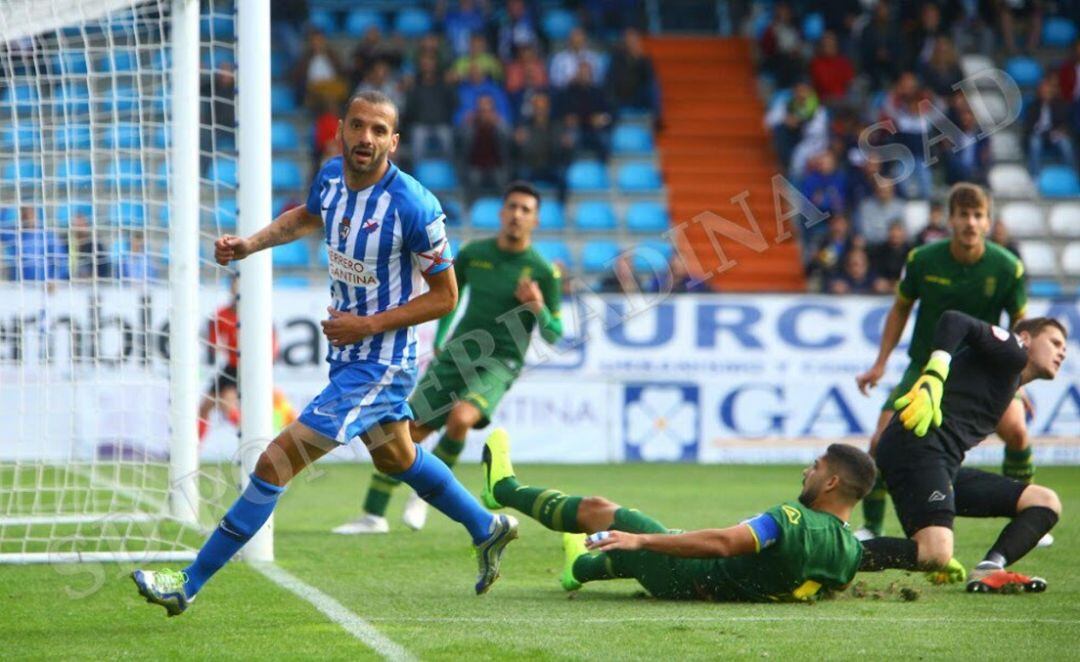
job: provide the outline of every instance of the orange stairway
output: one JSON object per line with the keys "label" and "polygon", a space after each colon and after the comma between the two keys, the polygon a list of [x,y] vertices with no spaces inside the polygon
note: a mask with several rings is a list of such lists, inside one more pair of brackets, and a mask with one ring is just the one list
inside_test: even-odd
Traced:
{"label": "orange stairway", "polygon": [[[706,272],[716,272],[723,262],[730,267],[712,278],[709,284],[717,291],[806,291],[797,235],[776,243],[777,227],[771,177],[781,172],[763,123],[765,108],[757,93],[749,41],[735,38],[653,37],[647,43],[661,87],[664,127],[658,135],[659,157],[667,188],[673,225],[685,224],[685,230],[675,234],[686,238],[680,250],[690,249]],[[744,192],[749,194],[745,202],[762,236],[757,239],[745,210],[731,199]],[[715,216],[728,220],[731,224],[718,224]],[[699,218],[702,212],[711,212],[715,217]],[[785,222],[785,228],[798,221],[797,217]],[[718,255],[713,239],[725,256]]]}

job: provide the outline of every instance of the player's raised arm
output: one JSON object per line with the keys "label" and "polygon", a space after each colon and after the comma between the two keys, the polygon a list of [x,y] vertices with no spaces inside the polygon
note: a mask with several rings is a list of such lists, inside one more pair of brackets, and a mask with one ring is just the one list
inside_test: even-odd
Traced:
{"label": "player's raised arm", "polygon": [[721,529],[706,529],[674,534],[635,534],[617,530],[605,531],[589,537],[587,544],[588,548],[595,551],[630,550],[645,550],[683,558],[720,558],[753,554],[774,543],[779,535],[779,527],[770,515],[762,514],[744,523]]}
{"label": "player's raised arm", "polygon": [[268,225],[246,239],[233,235],[223,235],[215,243],[215,260],[221,265],[226,266],[230,261],[243,259],[256,252],[293,241],[324,228],[321,216],[313,213],[305,206],[301,205],[282,213]]}
{"label": "player's raised arm", "polygon": [[914,260],[915,252],[913,249],[909,255],[902,279],[898,286],[895,300],[887,316],[882,334],[878,355],[872,367],[866,372],[857,376],[856,381],[861,392],[865,395],[875,386],[884,374],[889,357],[899,342],[918,294]]}

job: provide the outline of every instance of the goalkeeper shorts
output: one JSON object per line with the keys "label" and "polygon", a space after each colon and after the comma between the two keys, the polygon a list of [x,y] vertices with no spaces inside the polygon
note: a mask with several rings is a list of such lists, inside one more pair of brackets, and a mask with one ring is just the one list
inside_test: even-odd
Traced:
{"label": "goalkeeper shorts", "polygon": [[348,362],[330,361],[329,384],[307,406],[297,420],[320,434],[341,444],[348,444],[365,432],[382,423],[413,419],[413,414],[407,400],[416,383],[416,371],[405,367],[368,362]]}

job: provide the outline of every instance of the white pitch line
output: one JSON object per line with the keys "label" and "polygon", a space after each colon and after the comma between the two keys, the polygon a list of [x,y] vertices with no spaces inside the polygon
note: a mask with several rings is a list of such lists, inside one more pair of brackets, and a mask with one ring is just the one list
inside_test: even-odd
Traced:
{"label": "white pitch line", "polygon": [[[600,617],[568,618],[552,617],[399,617],[371,618],[373,622],[383,621],[399,623],[516,623],[549,624],[619,624],[631,622],[650,623],[680,623],[691,622],[714,623],[765,622],[819,622],[860,623],[866,620],[864,616],[815,616],[753,616],[711,617],[675,616],[659,617],[626,617],[610,618]],[[916,624],[982,624],[986,623],[1023,624],[1079,625],[1080,619],[1020,618],[987,617],[971,618],[939,617],[913,617],[897,618],[889,617],[889,622]]]}
{"label": "white pitch line", "polygon": [[388,660],[403,661],[415,659],[402,647],[385,636],[367,621],[350,611],[335,599],[301,580],[273,563],[266,564],[254,563],[251,566],[271,581],[311,604],[315,608],[358,640]]}

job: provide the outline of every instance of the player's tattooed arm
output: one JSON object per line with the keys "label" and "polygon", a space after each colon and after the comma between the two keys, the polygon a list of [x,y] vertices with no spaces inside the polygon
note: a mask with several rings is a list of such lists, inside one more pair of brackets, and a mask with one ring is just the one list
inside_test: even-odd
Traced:
{"label": "player's tattooed arm", "polygon": [[586,545],[593,551],[630,550],[645,550],[685,558],[703,558],[730,557],[756,553],[758,549],[758,544],[750,527],[744,523],[722,529],[705,529],[683,533],[665,534],[636,534],[615,530],[607,531],[603,537],[590,538]]}
{"label": "player's tattooed arm", "polygon": [[321,216],[312,213],[303,206],[298,206],[283,213],[267,226],[247,238],[230,235],[224,235],[215,242],[215,260],[223,266],[234,260],[241,260],[254,253],[275,246],[287,243],[322,229],[323,223]]}

